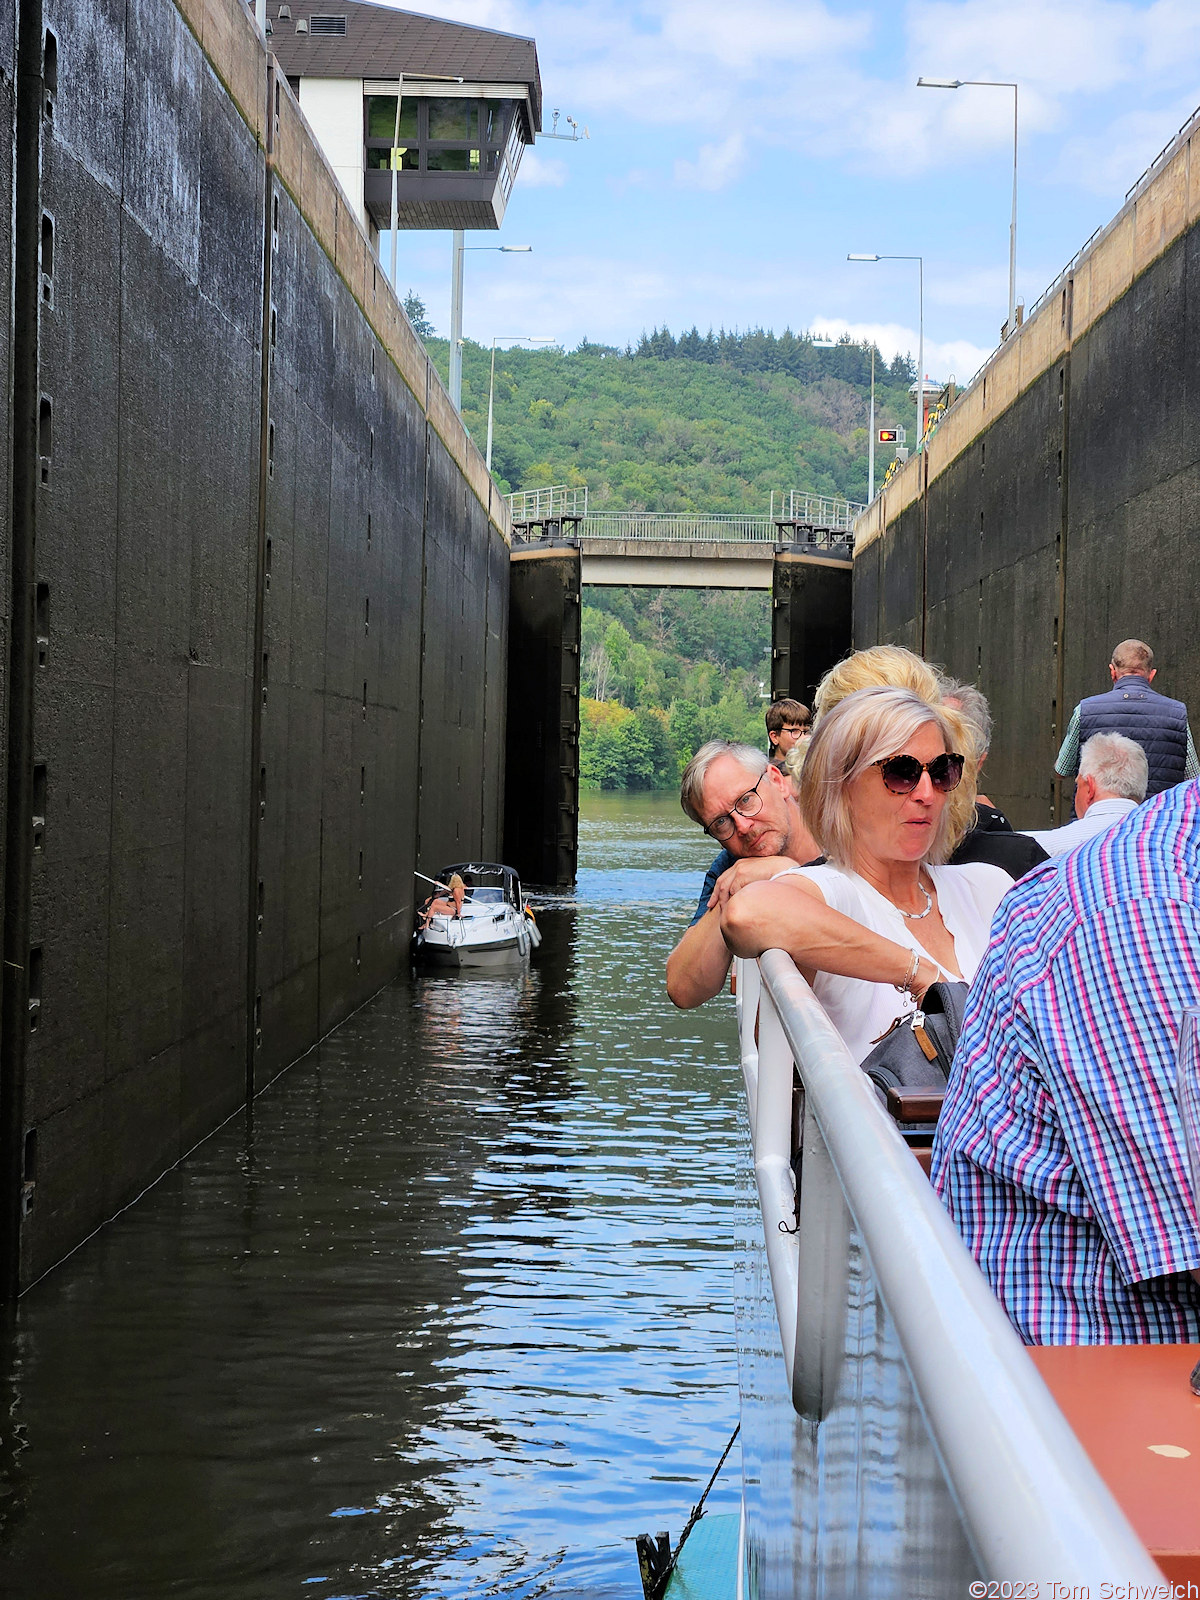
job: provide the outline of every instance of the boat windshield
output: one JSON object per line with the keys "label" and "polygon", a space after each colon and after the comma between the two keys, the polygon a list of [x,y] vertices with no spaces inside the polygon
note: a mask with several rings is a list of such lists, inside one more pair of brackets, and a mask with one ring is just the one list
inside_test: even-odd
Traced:
{"label": "boat windshield", "polygon": [[502,889],[497,887],[481,887],[468,891],[468,899],[477,904],[481,903],[498,904],[504,902],[504,893]]}

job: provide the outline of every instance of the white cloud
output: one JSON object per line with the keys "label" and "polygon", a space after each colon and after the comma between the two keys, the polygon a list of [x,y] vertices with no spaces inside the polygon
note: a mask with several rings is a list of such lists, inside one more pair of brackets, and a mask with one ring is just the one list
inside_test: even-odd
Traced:
{"label": "white cloud", "polygon": [[561,159],[541,155],[534,149],[527,149],[522,158],[518,181],[525,187],[562,187],[567,183],[569,175],[567,163]]}
{"label": "white cloud", "polygon": [[742,173],[745,162],[745,137],[735,132],[719,144],[706,144],[701,147],[696,162],[676,160],[674,164],[674,180],[683,187],[712,191],[723,189]]}
{"label": "white cloud", "polygon": [[1150,163],[1173,138],[1192,108],[1189,97],[1153,109],[1129,111],[1101,130],[1071,138],[1062,147],[1053,175],[1060,181],[1074,184],[1093,193],[1105,195],[1126,191],[1133,186]]}
{"label": "white cloud", "polygon": [[[919,346],[918,329],[895,323],[851,322],[839,317],[816,315],[811,320],[811,327],[835,339],[847,335],[856,342],[875,343],[884,359],[889,361],[899,354],[911,355],[915,362]],[[938,383],[953,377],[961,384],[972,377],[992,351],[963,340],[938,341],[925,338],[924,349],[926,376]]]}
{"label": "white cloud", "polygon": [[817,0],[742,0],[735,10],[726,0],[675,0],[662,8],[661,40],[671,51],[707,58],[727,73],[752,74],[764,69],[777,70],[784,64],[810,63],[864,44],[871,24],[865,14],[838,15]]}

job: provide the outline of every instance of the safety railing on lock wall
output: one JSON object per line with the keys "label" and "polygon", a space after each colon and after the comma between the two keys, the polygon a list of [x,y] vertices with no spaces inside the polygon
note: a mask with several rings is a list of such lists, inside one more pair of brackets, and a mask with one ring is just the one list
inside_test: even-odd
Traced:
{"label": "safety railing on lock wall", "polygon": [[857,1271],[867,1271],[888,1315],[866,1324],[896,1339],[911,1381],[910,1416],[895,1431],[900,1439],[930,1434],[945,1478],[925,1482],[919,1493],[943,1496],[943,1504],[906,1509],[906,1519],[944,1515],[950,1502],[978,1566],[961,1578],[976,1578],[1033,1584],[1091,1584],[1094,1596],[1104,1581],[1161,1585],[1162,1576],[1068,1425],[919,1166],[808,986],[784,951],[770,951],[757,962],[736,963],[740,1044],[768,1269],[790,1393],[796,1413],[820,1426],[833,1408],[862,1405],[862,1385],[845,1368],[863,1358],[861,1326],[846,1339],[851,1236]]}

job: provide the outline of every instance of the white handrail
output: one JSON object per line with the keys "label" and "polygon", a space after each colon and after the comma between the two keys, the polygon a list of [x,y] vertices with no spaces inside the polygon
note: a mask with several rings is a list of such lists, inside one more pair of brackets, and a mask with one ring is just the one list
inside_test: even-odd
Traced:
{"label": "white handrail", "polygon": [[[801,1272],[802,1251],[816,1261],[825,1236],[825,1259],[836,1269],[843,1246],[828,1234],[827,1206],[808,1214],[810,1129],[818,1132],[862,1241],[983,1578],[1050,1586],[1112,1582],[1161,1585],[1162,1575],[1080,1445],[918,1166],[810,989],[784,951],[769,951],[759,961],[763,995],[757,998],[748,963],[739,963],[739,1026],[748,1090],[753,1079],[751,1122],[768,1258],[793,1394],[820,1414],[837,1374],[830,1364],[831,1328],[797,1322],[798,1292],[821,1289]],[[803,1084],[805,1133],[798,1234],[780,1233],[794,1189],[789,1165],[786,1187],[779,1169],[780,1131],[791,1129],[794,1061]]]}

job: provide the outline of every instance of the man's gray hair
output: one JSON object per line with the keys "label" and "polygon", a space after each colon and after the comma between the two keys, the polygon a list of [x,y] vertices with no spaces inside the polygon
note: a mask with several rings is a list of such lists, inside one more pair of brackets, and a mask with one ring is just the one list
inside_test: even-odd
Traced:
{"label": "man's gray hair", "polygon": [[1143,641],[1136,639],[1127,639],[1118,644],[1112,652],[1111,665],[1121,674],[1147,676],[1154,668],[1154,653],[1150,646]]}
{"label": "man's gray hair", "polygon": [[950,703],[957,708],[973,739],[975,761],[980,764],[989,752],[993,729],[993,722],[987,699],[975,685],[963,683],[951,678],[943,678],[941,682],[943,703]]}
{"label": "man's gray hair", "polygon": [[1094,778],[1098,788],[1118,797],[1140,802],[1145,799],[1148,785],[1148,763],[1145,751],[1136,741],[1114,732],[1101,732],[1090,737],[1082,747],[1079,765],[1079,776]]}
{"label": "man's gray hair", "polygon": [[754,775],[754,779],[761,779],[769,764],[767,756],[755,747],[739,742],[720,740],[710,740],[700,747],[685,769],[681,781],[680,804],[689,818],[703,827],[706,821],[699,811],[703,798],[703,786],[707,772],[713,761],[727,754]]}

